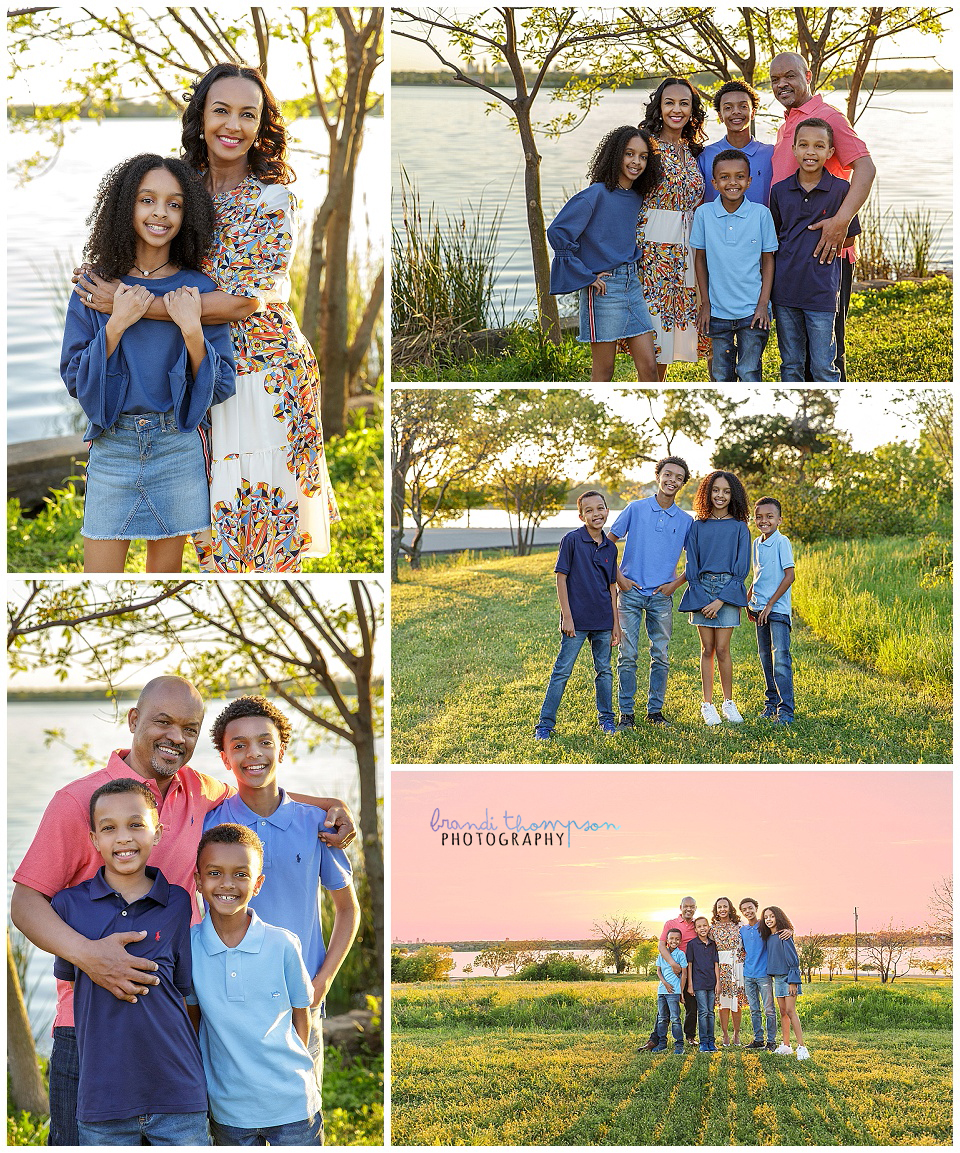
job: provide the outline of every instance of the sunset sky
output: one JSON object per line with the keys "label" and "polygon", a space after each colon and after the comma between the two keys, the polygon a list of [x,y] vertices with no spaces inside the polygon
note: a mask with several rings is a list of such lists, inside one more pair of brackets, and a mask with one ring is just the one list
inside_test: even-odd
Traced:
{"label": "sunset sky", "polygon": [[[589,938],[593,921],[624,912],[653,931],[676,912],[682,896],[693,895],[702,909],[722,895],[739,902],[746,894],[784,909],[799,933],[852,931],[855,905],[863,932],[893,922],[911,925],[926,923],[931,889],[952,869],[950,772],[856,771],[621,772],[487,771],[392,772],[392,940]],[[519,818],[524,828],[543,821],[608,823],[619,828],[599,831],[572,830],[570,844],[538,845],[490,845],[440,843],[446,828],[430,829],[434,812],[437,822],[482,823],[486,815],[508,842]]]}

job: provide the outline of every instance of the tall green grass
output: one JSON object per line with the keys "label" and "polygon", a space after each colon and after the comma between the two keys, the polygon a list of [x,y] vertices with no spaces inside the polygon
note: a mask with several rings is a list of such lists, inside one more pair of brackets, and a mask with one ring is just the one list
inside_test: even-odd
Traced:
{"label": "tall green grass", "polygon": [[923,587],[923,547],[911,538],[883,538],[866,541],[828,542],[804,546],[793,591],[793,607],[812,630],[849,659],[872,666],[885,676],[895,676],[912,685],[928,685],[948,692],[952,683],[952,586],[946,583],[930,588]]}
{"label": "tall green grass", "polygon": [[826,1031],[834,1030],[933,1029],[950,1029],[952,1025],[952,988],[948,986],[926,989],[913,986],[905,988],[857,982],[840,986],[815,999],[803,1016],[803,1025]]}

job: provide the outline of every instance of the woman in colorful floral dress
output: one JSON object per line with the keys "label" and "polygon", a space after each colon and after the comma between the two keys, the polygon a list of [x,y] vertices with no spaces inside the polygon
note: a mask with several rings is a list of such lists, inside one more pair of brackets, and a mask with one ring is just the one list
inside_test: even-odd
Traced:
{"label": "woman in colorful floral dress", "polygon": [[698,308],[693,254],[689,241],[694,211],[704,197],[704,182],[696,160],[706,141],[704,105],[697,90],[685,79],[669,76],[650,97],[641,126],[657,138],[663,169],[663,179],[644,199],[638,222],[638,241],[642,245],[641,280],[644,298],[656,328],[655,339],[659,379],[665,379],[667,367],[675,361],[695,362],[708,351],[705,343],[701,352],[696,321]]}
{"label": "woman in colorful floral dress", "polygon": [[717,990],[715,1003],[719,1011],[724,1046],[730,1046],[729,1025],[731,1014],[733,1019],[733,1045],[739,1045],[739,1039],[742,1009],[747,1003],[743,975],[743,965],[746,955],[740,935],[739,916],[729,898],[721,897],[714,903],[711,920],[711,935],[718,948],[720,981]]}
{"label": "woman in colorful floral dress", "polygon": [[[183,119],[183,157],[203,178],[216,210],[217,232],[214,249],[202,268],[220,287],[202,300],[202,320],[207,324],[230,322],[237,373],[237,395],[213,409],[211,440],[211,530],[194,538],[203,571],[215,572],[300,572],[305,558],[325,556],[330,550],[330,524],[340,519],[323,451],[319,371],[313,351],[301,333],[289,305],[290,269],[297,242],[296,201],[286,186],[294,179],[286,160],[286,132],[278,106],[257,69],[226,63],[216,65],[196,81]],[[76,287],[85,304],[110,313],[115,285],[87,271]],[[168,320],[161,300],[145,315]]]}

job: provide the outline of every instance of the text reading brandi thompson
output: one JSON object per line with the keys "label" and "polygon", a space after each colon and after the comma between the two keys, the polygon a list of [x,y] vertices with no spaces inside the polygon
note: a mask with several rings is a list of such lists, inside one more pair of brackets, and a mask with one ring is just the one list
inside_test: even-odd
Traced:
{"label": "text reading brandi thompson", "polygon": [[569,848],[574,830],[587,833],[618,830],[620,826],[607,822],[548,819],[542,820],[525,820],[520,813],[514,814],[505,809],[503,813],[502,824],[491,818],[489,809],[485,810],[484,819],[480,821],[463,820],[442,816],[440,808],[435,808],[430,819],[430,829],[441,834],[441,846],[456,847],[561,847],[565,844]]}

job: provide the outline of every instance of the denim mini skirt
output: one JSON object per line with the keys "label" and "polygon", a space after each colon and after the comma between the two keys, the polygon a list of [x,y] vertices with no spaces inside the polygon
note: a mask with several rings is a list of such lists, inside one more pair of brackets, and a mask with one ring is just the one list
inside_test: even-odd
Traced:
{"label": "denim mini skirt", "polygon": [[[740,626],[740,609],[736,606],[724,603],[715,618],[711,619],[703,616],[702,612],[698,611],[689,613],[689,620],[691,624],[701,626],[723,628]],[[731,573],[700,573],[700,582],[708,594],[716,599],[720,590],[733,578]]]}
{"label": "denim mini skirt", "polygon": [[125,414],[90,444],[82,534],[92,540],[156,540],[185,535],[211,527],[208,481],[203,443],[198,429],[184,434],[177,429],[172,413]]}
{"label": "denim mini skirt", "polygon": [[606,292],[601,294],[589,286],[580,290],[579,328],[578,341],[586,343],[613,342],[655,331],[640,285],[637,262],[631,261],[620,265],[604,278]]}

